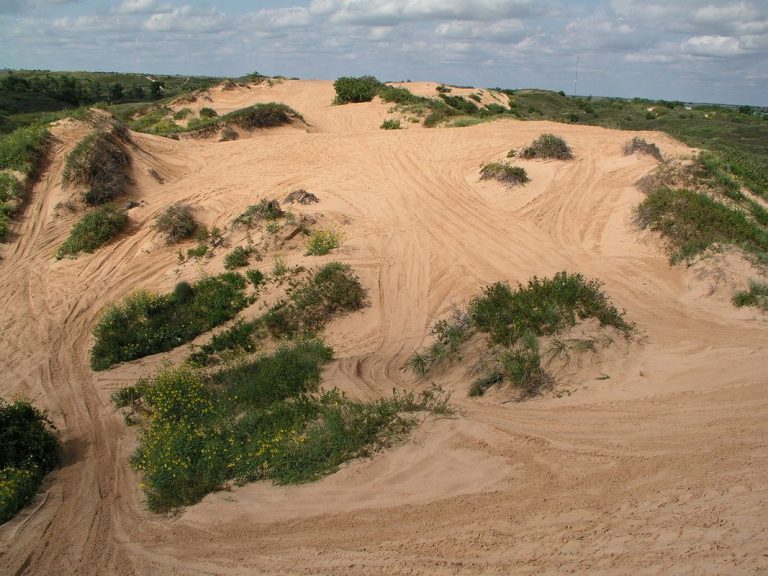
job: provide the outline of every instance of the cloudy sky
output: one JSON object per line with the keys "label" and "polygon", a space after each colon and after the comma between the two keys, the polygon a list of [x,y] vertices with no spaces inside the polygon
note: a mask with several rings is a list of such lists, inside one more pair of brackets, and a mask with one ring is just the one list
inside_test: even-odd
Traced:
{"label": "cloudy sky", "polygon": [[11,68],[119,71],[236,76],[255,71],[267,74],[332,79],[342,75],[372,74],[383,80],[429,80],[486,87],[539,87],[573,93],[577,55],[580,65],[577,92],[581,94],[646,97],[692,101],[768,105],[768,0],[305,0],[251,2],[231,0],[0,0],[0,66]]}

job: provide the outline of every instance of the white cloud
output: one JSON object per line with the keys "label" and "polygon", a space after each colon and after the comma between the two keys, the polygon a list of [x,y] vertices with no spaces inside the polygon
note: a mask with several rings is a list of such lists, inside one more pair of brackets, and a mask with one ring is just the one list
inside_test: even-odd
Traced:
{"label": "white cloud", "polygon": [[152,14],[143,24],[147,30],[155,32],[181,32],[198,33],[222,31],[233,24],[225,16],[212,10],[199,10],[189,5],[184,5],[167,12]]}
{"label": "white cloud", "polygon": [[743,52],[737,39],[731,37],[721,36],[697,36],[689,39],[682,45],[682,52],[700,56],[727,57],[741,54]]}
{"label": "white cloud", "polygon": [[120,14],[143,14],[166,13],[173,10],[173,5],[166,3],[160,3],[155,0],[123,0],[118,6],[113,9],[113,12]]}

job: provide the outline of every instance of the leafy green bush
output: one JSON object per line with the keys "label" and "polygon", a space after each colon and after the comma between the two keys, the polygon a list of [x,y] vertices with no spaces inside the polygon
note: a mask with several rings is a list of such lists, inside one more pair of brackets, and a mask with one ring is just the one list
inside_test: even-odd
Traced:
{"label": "leafy green bush", "polygon": [[759,308],[764,311],[768,311],[768,283],[754,280],[750,280],[748,290],[740,291],[736,292],[732,300],[737,307],[754,306]]}
{"label": "leafy green bush", "polygon": [[237,246],[225,256],[224,263],[225,269],[230,270],[241,267],[247,266],[250,254],[251,254],[251,249],[240,246]]}
{"label": "leafy green bush", "polygon": [[199,114],[200,117],[206,119],[217,118],[218,114],[215,110],[209,107],[204,107],[200,109]]}
{"label": "leafy green bush", "polygon": [[250,269],[246,271],[246,276],[256,290],[265,282],[265,277],[263,273],[259,270],[255,269]]}
{"label": "leafy green bush", "polygon": [[663,188],[649,193],[636,210],[636,221],[641,228],[649,228],[662,234],[668,239],[673,250],[671,258],[673,263],[688,259],[703,251],[713,244],[731,244],[753,253],[768,252],[768,229],[757,222],[751,220],[740,210],[728,207],[704,194],[688,190],[674,190]]}
{"label": "leafy green bush", "polygon": [[358,278],[351,274],[350,266],[335,262],[331,262],[314,271],[306,281],[291,290],[288,299],[277,303],[260,319],[268,330],[275,338],[314,334],[321,329],[333,314],[356,311],[364,306],[365,292]]}
{"label": "leafy green bush", "polygon": [[68,238],[57,251],[57,258],[61,258],[67,255],[75,255],[81,252],[86,252],[90,253],[108,242],[123,230],[128,220],[126,211],[118,208],[113,205],[105,205],[86,213],[74,226]]}
{"label": "leafy green bush", "polygon": [[19,400],[9,405],[0,399],[0,525],[10,519],[31,500],[46,474],[51,471],[58,461],[59,443],[55,435],[55,428],[45,414],[32,406],[28,401]]}
{"label": "leafy green bush", "polygon": [[515,345],[501,354],[500,361],[503,368],[503,374],[507,375],[512,383],[521,390],[523,398],[534,396],[544,389],[552,387],[554,380],[550,374],[542,367],[539,342],[535,334],[531,332],[526,332]]}
{"label": "leafy green bush", "polygon": [[24,197],[25,187],[16,177],[11,174],[0,172],[0,240],[4,237],[8,230],[11,217],[17,212],[21,205]]}
{"label": "leafy green bush", "polygon": [[520,152],[520,156],[527,159],[538,158],[544,159],[549,158],[563,160],[573,159],[573,155],[571,149],[563,139],[552,134],[544,134],[535,139],[531,145],[525,148]]}
{"label": "leafy green bush", "polygon": [[442,93],[438,95],[447,105],[464,114],[473,115],[479,113],[479,109],[476,104],[468,100],[461,96],[455,96]]}
{"label": "leafy green bush", "polygon": [[401,129],[401,122],[397,119],[385,119],[380,126],[381,129],[390,130]]}
{"label": "leafy green bush", "polygon": [[181,282],[173,293],[161,295],[143,291],[137,291],[127,296],[122,302],[109,306],[98,319],[93,329],[95,343],[91,353],[91,367],[95,370],[103,370],[115,364],[170,350],[229,320],[249,303],[249,298],[245,295],[246,279],[238,273],[228,272],[216,276],[205,277],[193,285]]}
{"label": "leafy green bush", "polygon": [[345,235],[343,231],[337,228],[329,228],[316,230],[311,233],[307,239],[306,245],[307,249],[306,255],[326,255],[332,250],[339,247],[345,241]]}
{"label": "leafy green bush", "polygon": [[39,170],[42,161],[50,138],[50,133],[46,124],[40,123],[18,128],[8,135],[0,136],[0,169],[13,169],[21,172],[28,178],[34,178]]}
{"label": "leafy green bush", "polygon": [[67,158],[63,175],[64,181],[88,187],[83,196],[88,204],[94,205],[110,202],[123,193],[130,180],[129,172],[131,160],[124,141],[125,136],[121,127],[112,124],[108,129],[97,131],[80,141]]}
{"label": "leafy green bush", "polygon": [[134,388],[141,396],[139,402],[147,415],[139,446],[131,462],[140,471],[149,509],[161,511],[193,503],[231,479],[241,483],[253,480],[271,479],[280,483],[306,482],[335,471],[340,464],[353,458],[369,455],[405,434],[414,423],[402,413],[427,410],[442,414],[449,413],[446,396],[431,390],[420,395],[400,394],[371,403],[351,402],[339,391],[317,393],[321,367],[332,358],[332,350],[319,341],[311,340],[281,347],[275,353],[230,366],[212,375],[186,368],[167,368]]}
{"label": "leafy green bush", "polygon": [[647,142],[645,139],[638,137],[634,137],[624,144],[623,150],[625,155],[631,155],[637,152],[649,155],[660,161],[662,160],[662,155],[660,150],[656,144]]}
{"label": "leafy green bush", "polygon": [[480,174],[482,179],[494,179],[512,186],[517,185],[524,184],[530,181],[524,168],[501,162],[491,162],[481,166]]}
{"label": "leafy green bush", "polygon": [[274,127],[291,123],[294,119],[303,120],[302,116],[290,107],[281,103],[260,103],[242,109],[236,110],[227,114],[222,117],[222,121],[236,125],[244,129],[248,130],[256,128],[265,128]]}
{"label": "leafy green bush", "polygon": [[378,96],[385,102],[390,102],[405,106],[423,104],[430,102],[429,99],[415,95],[411,92],[404,88],[382,85],[378,91]]}
{"label": "leafy green bush", "polygon": [[167,244],[173,244],[185,239],[191,237],[197,228],[197,224],[192,213],[192,209],[190,205],[182,202],[176,202],[165,209],[155,220],[155,229],[165,237]]}
{"label": "leafy green bush", "polygon": [[192,115],[192,110],[186,107],[179,110],[173,114],[173,119],[176,120],[182,120],[187,118]]}
{"label": "leafy green bush", "polygon": [[335,104],[341,104],[365,102],[370,102],[378,93],[382,85],[374,76],[362,76],[360,77],[340,77],[334,83],[334,88],[336,93]]}

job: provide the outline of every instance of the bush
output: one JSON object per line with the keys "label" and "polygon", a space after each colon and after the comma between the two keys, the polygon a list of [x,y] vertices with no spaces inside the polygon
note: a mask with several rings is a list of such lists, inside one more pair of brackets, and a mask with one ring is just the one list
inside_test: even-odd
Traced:
{"label": "bush", "polygon": [[309,236],[306,243],[307,249],[306,255],[326,255],[333,249],[337,248],[345,241],[345,234],[339,229],[320,229],[312,232]]}
{"label": "bush", "polygon": [[663,188],[650,192],[636,210],[636,222],[642,228],[649,228],[662,234],[669,241],[672,252],[671,259],[673,263],[690,258],[703,251],[713,244],[731,244],[739,247],[748,252],[761,253],[768,252],[768,230],[763,226],[751,220],[740,210],[728,207],[704,194],[688,190],[674,190]]}
{"label": "bush", "polygon": [[233,272],[228,272],[215,276],[203,278],[193,285],[181,282],[173,293],[161,295],[139,290],[125,297],[122,302],[109,306],[99,318],[93,329],[95,341],[91,354],[91,367],[95,370],[103,370],[115,364],[170,350],[231,319],[250,302],[245,294],[246,282],[245,277]]}
{"label": "bush", "polygon": [[401,129],[401,122],[397,119],[385,119],[380,126],[381,129],[390,130]]}
{"label": "bush", "polygon": [[80,141],[67,158],[63,175],[64,181],[88,187],[83,196],[85,200],[90,205],[102,204],[112,201],[124,192],[130,180],[129,171],[131,161],[123,140],[124,136],[120,128],[113,126],[107,130],[97,131]]}
{"label": "bush", "polygon": [[263,273],[259,270],[255,269],[251,269],[246,271],[246,276],[252,284],[254,288],[258,289],[265,281],[265,277]]}
{"label": "bush", "polygon": [[17,212],[21,205],[24,197],[25,187],[16,177],[8,173],[0,173],[0,240],[4,237],[8,230],[10,222],[10,218]]}
{"label": "bush", "polygon": [[768,283],[754,280],[750,280],[748,290],[742,291],[738,291],[733,297],[732,301],[737,307],[750,306],[754,306],[759,308],[764,311],[768,311]]}
{"label": "bush", "polygon": [[56,258],[61,258],[67,255],[75,255],[81,252],[91,253],[108,242],[122,231],[128,221],[127,212],[112,205],[106,205],[86,213],[74,226],[68,238],[57,251]]}
{"label": "bush", "polygon": [[275,220],[283,216],[284,212],[277,200],[271,200],[263,199],[256,205],[251,205],[239,216],[234,221],[235,225],[251,227],[259,223],[262,219],[271,220]]}
{"label": "bush", "polygon": [[423,104],[430,102],[429,99],[415,95],[408,90],[404,88],[382,85],[378,91],[378,96],[385,102],[389,102],[405,106]]}
{"label": "bush", "polygon": [[530,181],[524,168],[500,162],[491,162],[481,166],[480,174],[482,180],[491,179],[500,181],[512,186],[524,184]]}
{"label": "bush", "polygon": [[215,110],[209,107],[204,107],[200,109],[199,114],[200,118],[209,119],[215,118],[219,115]]}
{"label": "bush", "polygon": [[638,137],[634,137],[624,144],[623,150],[625,155],[631,155],[638,152],[649,155],[660,161],[662,160],[662,155],[660,150],[656,144],[647,142],[645,139]]}
{"label": "bush", "polygon": [[191,237],[197,228],[197,224],[192,213],[192,209],[190,205],[182,202],[177,202],[166,208],[155,220],[155,229],[166,238],[166,244],[173,244],[185,239]]}
{"label": "bush", "polygon": [[478,113],[479,109],[476,104],[460,96],[453,96],[442,93],[438,95],[447,105],[464,114],[470,115],[474,115]]}
{"label": "bush", "polygon": [[173,119],[176,120],[182,120],[187,118],[192,115],[192,110],[188,108],[182,108],[173,114]]}
{"label": "bush", "polygon": [[370,102],[378,93],[382,85],[374,76],[362,76],[360,77],[340,77],[334,82],[334,86],[336,93],[335,104],[341,104],[365,102]]}
{"label": "bush", "polygon": [[222,121],[233,124],[247,130],[258,128],[265,128],[274,127],[291,123],[295,119],[303,120],[302,116],[287,105],[280,103],[265,103],[261,104],[257,104],[231,112],[222,117]]}
{"label": "bush", "polygon": [[229,141],[238,140],[239,136],[238,132],[229,126],[224,126],[220,133],[220,141]]}
{"label": "bush", "polygon": [[18,400],[9,405],[0,399],[0,525],[10,519],[31,500],[46,474],[51,471],[58,461],[59,444],[55,434],[55,428],[46,415],[24,400]]}
{"label": "bush", "polygon": [[33,179],[39,171],[48,144],[50,140],[50,134],[47,125],[41,123],[19,128],[11,133],[0,137],[0,170],[9,169],[20,171],[28,178]]}
{"label": "bush", "polygon": [[572,159],[573,155],[571,149],[563,139],[552,134],[543,134],[535,140],[532,144],[521,151],[520,156],[527,159],[536,158],[550,158],[562,160]]}
{"label": "bush", "polygon": [[357,277],[353,276],[349,266],[335,262],[331,262],[312,273],[308,279],[290,292],[288,299],[273,306],[261,319],[268,331],[276,338],[303,335],[312,335],[318,332],[333,314],[356,311],[364,306],[365,292]]}
{"label": "bush", "polygon": [[224,263],[225,269],[230,270],[241,267],[247,266],[251,250],[241,246],[237,246],[225,256]]}

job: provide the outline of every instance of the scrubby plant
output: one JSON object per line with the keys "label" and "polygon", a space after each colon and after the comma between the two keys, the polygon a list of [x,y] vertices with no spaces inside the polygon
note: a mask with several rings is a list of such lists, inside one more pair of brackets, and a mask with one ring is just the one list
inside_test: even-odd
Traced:
{"label": "scrubby plant", "polygon": [[764,311],[768,311],[768,283],[756,280],[750,280],[748,290],[737,291],[732,298],[733,303],[738,307],[751,306],[757,307]]}
{"label": "scrubby plant", "polygon": [[625,143],[623,149],[625,155],[631,155],[637,152],[649,155],[660,161],[662,160],[662,155],[660,150],[655,143],[648,142],[644,139],[640,137],[634,137]]}
{"label": "scrubby plant", "polygon": [[218,114],[215,110],[209,107],[204,107],[200,109],[199,114],[200,117],[206,119],[217,118]]}
{"label": "scrubby plant", "polygon": [[198,225],[192,213],[192,207],[188,204],[181,202],[177,202],[167,207],[156,219],[154,226],[157,231],[166,238],[166,244],[174,244],[192,236]]}
{"label": "scrubby plant", "polygon": [[568,160],[573,158],[572,150],[562,138],[552,134],[543,134],[534,140],[530,146],[526,147],[520,152],[520,157],[528,159],[536,158],[543,159],[551,159]]}
{"label": "scrubby plant", "polygon": [[0,240],[4,237],[8,230],[11,218],[19,209],[24,199],[25,187],[15,176],[9,173],[0,172]]}
{"label": "scrubby plant", "polygon": [[227,114],[222,117],[222,121],[235,125],[247,130],[258,128],[265,128],[274,127],[291,123],[294,119],[303,120],[302,116],[290,107],[281,103],[259,103],[242,109],[236,110]]}
{"label": "scrubby plant", "polygon": [[237,246],[225,256],[224,263],[225,269],[230,270],[237,268],[244,267],[248,265],[249,258],[251,254],[251,249],[241,246]]}
{"label": "scrubby plant", "polygon": [[524,168],[501,162],[491,162],[481,166],[480,173],[482,179],[494,179],[512,186],[524,184],[530,181]]}
{"label": "scrubby plant", "polygon": [[227,272],[217,276],[205,277],[194,284],[179,283],[172,294],[157,294],[146,291],[138,291],[129,295],[120,302],[109,306],[100,316],[93,329],[95,342],[91,352],[91,367],[95,370],[102,370],[118,363],[169,350],[192,339],[232,318],[251,301],[245,294],[247,283],[244,277],[234,272]]}
{"label": "scrubby plant", "polygon": [[715,244],[731,244],[753,253],[768,253],[768,229],[759,223],[749,219],[743,211],[729,207],[705,194],[685,189],[676,190],[661,188],[650,193],[637,208],[635,215],[637,224],[642,228],[648,228],[662,234],[669,242],[672,249],[671,259],[673,263],[689,259]]}
{"label": "scrubby plant", "polygon": [[479,109],[475,103],[468,100],[461,96],[456,96],[444,94],[441,93],[439,96],[447,105],[464,114],[473,115],[479,113]]}
{"label": "scrubby plant", "polygon": [[336,93],[335,104],[341,104],[365,102],[370,102],[378,93],[382,85],[374,76],[362,76],[360,77],[340,77],[334,83],[334,88]]}
{"label": "scrubby plant", "polygon": [[339,247],[344,241],[346,237],[343,231],[337,228],[327,228],[312,231],[306,240],[307,255],[326,255],[332,250]]}
{"label": "scrubby plant", "polygon": [[263,285],[266,279],[264,275],[260,270],[256,269],[250,269],[246,271],[246,276],[256,290],[262,285]]}
{"label": "scrubby plant", "polygon": [[127,212],[111,204],[96,208],[88,212],[74,225],[68,238],[57,251],[57,258],[61,258],[67,255],[76,255],[81,252],[91,253],[108,242],[122,231],[128,221]]}
{"label": "scrubby plant", "polygon": [[239,136],[238,132],[229,126],[225,125],[221,130],[220,135],[220,141],[224,142],[225,141],[229,141],[238,140]]}
{"label": "scrubby plant", "polygon": [[508,376],[512,384],[521,390],[523,398],[537,395],[543,390],[550,388],[554,385],[554,378],[541,366],[541,359],[540,348],[537,336],[532,332],[526,332],[511,348],[503,352],[500,357],[500,362],[503,369],[502,373]]}
{"label": "scrubby plant", "polygon": [[52,470],[58,461],[59,443],[55,433],[55,427],[44,412],[40,411],[25,400],[17,400],[9,405],[0,398],[0,524],[9,520],[32,499],[46,474]]}
{"label": "scrubby plant", "polygon": [[385,85],[382,85],[378,91],[378,96],[385,102],[389,102],[405,106],[424,104],[429,102],[429,99],[415,95],[411,92],[404,88]]}
{"label": "scrubby plant", "polygon": [[380,126],[381,129],[388,130],[394,130],[403,128],[402,127],[399,119],[385,119]]}
{"label": "scrubby plant", "polygon": [[275,220],[281,217],[285,214],[277,200],[271,200],[263,199],[256,205],[249,205],[244,212],[234,220],[234,224],[240,226],[251,227],[257,224],[263,219],[270,220]]}
{"label": "scrubby plant", "polygon": [[28,178],[33,179],[37,175],[50,139],[50,134],[47,124],[41,123],[36,123],[16,129],[9,134],[0,136],[0,170],[10,169],[19,171]]}
{"label": "scrubby plant", "polygon": [[452,89],[443,84],[441,84],[436,87],[436,91],[441,94],[446,94],[452,92]]}
{"label": "scrubby plant", "polygon": [[177,111],[173,114],[173,119],[176,120],[182,120],[187,118],[192,115],[192,110],[188,108],[185,107]]}
{"label": "scrubby plant", "polygon": [[112,124],[108,128],[99,130],[82,139],[68,156],[65,165],[63,176],[65,182],[83,186],[87,189],[83,193],[84,200],[92,206],[113,201],[124,192],[130,181],[130,169],[131,159],[126,146],[126,136],[122,127]]}

